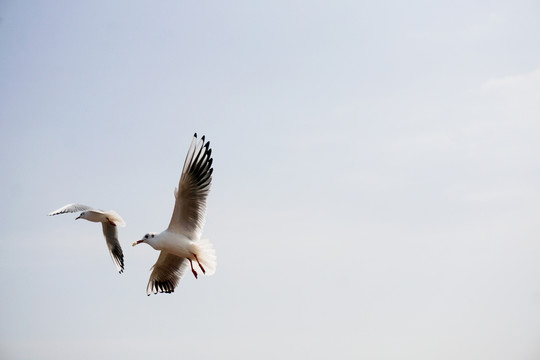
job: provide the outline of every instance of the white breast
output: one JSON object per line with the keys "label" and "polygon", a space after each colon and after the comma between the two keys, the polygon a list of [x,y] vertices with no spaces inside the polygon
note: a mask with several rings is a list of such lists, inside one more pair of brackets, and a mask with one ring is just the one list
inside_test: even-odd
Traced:
{"label": "white breast", "polygon": [[187,238],[186,236],[165,230],[161,233],[157,235],[154,241],[154,248],[158,250],[163,250],[171,253],[178,256],[188,258],[193,258],[192,241]]}

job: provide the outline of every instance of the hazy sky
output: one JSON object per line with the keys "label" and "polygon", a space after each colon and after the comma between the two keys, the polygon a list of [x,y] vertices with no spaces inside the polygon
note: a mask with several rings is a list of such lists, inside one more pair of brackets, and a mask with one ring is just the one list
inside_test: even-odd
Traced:
{"label": "hazy sky", "polygon": [[[1,158],[0,359],[285,359],[538,360],[540,353],[540,7],[537,1],[234,1],[0,1],[0,136]],[[174,294],[145,295],[147,280],[158,253],[146,245],[129,246],[148,232],[167,228],[182,164],[194,131],[207,136],[213,148],[214,174],[204,235],[217,247],[217,274],[196,280],[187,273]],[[120,212],[128,226],[119,230],[126,263],[125,274],[116,273],[98,224],[74,220],[76,213],[48,218],[46,214],[72,201]]]}

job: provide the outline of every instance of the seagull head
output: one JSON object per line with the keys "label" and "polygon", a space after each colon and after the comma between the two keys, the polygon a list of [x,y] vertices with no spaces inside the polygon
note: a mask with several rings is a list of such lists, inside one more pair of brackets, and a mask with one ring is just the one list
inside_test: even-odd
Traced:
{"label": "seagull head", "polygon": [[142,239],[135,242],[131,245],[134,246],[143,243],[147,243],[151,245],[152,241],[155,237],[155,233],[147,233]]}
{"label": "seagull head", "polygon": [[83,218],[81,219],[86,219],[86,211],[81,212],[80,214],[75,220],[79,219]]}

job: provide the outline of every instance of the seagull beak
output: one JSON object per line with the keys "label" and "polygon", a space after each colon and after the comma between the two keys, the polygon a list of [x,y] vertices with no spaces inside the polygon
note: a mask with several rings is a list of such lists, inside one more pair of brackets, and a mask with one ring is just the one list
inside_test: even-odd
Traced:
{"label": "seagull beak", "polygon": [[144,242],[144,240],[139,240],[135,242],[131,245],[134,246]]}
{"label": "seagull beak", "polygon": [[82,215],[80,215],[74,220],[80,219]]}

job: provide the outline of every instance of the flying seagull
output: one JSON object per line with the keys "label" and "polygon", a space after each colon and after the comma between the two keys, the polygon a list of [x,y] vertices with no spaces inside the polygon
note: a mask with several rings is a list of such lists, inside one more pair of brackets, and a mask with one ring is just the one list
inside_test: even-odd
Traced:
{"label": "flying seagull", "polygon": [[124,259],[122,249],[119,243],[118,236],[117,226],[125,226],[124,220],[114,210],[104,211],[95,209],[89,206],[78,204],[68,204],[61,208],[48,214],[50,216],[67,213],[77,212],[81,211],[80,215],[75,219],[84,219],[93,222],[102,222],[103,233],[112,259],[119,273],[122,273],[124,269]]}
{"label": "flying seagull", "polygon": [[201,271],[206,275],[215,273],[216,259],[215,251],[211,243],[206,239],[200,239],[205,220],[206,200],[209,193],[213,173],[210,143],[205,141],[205,135],[197,143],[197,134],[195,133],[186,157],[178,187],[174,190],[175,204],[171,220],[167,229],[158,234],[154,233],[148,233],[140,240],[134,242],[133,246],[142,243],[146,243],[155,249],[161,252],[150,276],[146,291],[147,295],[161,293],[172,293],[189,266],[194,276],[198,279],[198,274],[192,263],[196,262]]}

